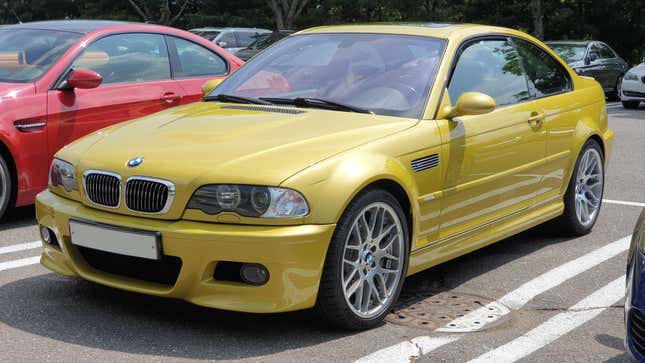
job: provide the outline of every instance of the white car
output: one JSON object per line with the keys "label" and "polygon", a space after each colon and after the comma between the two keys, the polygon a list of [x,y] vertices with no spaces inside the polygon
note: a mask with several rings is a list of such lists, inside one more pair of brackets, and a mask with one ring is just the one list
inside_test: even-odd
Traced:
{"label": "white car", "polygon": [[625,74],[623,78],[620,96],[624,108],[631,109],[639,108],[640,102],[645,102],[645,62],[632,68],[627,72]]}
{"label": "white car", "polygon": [[271,30],[260,28],[222,28],[207,27],[201,28],[190,29],[189,32],[199,35],[207,39],[234,54],[239,51],[247,47],[257,40],[258,36],[264,34],[272,34]]}

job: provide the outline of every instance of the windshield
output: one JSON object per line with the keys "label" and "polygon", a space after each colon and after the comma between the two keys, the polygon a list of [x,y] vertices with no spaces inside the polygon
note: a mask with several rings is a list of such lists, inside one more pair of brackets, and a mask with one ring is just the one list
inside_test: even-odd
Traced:
{"label": "windshield", "polygon": [[418,118],[424,106],[445,46],[445,41],[429,37],[377,34],[310,34],[291,37],[269,48],[230,76],[208,96],[213,97],[222,94],[242,97],[291,99],[306,98],[330,101],[368,110],[376,114]]}
{"label": "windshield", "polygon": [[75,33],[46,30],[20,29],[6,29],[0,29],[0,82],[32,82],[41,77],[82,35]]}
{"label": "windshield", "polygon": [[586,50],[586,45],[570,44],[550,44],[550,47],[562,58],[568,63],[576,62],[583,60]]}

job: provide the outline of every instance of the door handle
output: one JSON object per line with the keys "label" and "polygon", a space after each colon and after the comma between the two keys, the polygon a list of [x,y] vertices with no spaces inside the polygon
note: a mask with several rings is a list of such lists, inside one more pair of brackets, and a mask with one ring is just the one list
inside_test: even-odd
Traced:
{"label": "door handle", "polygon": [[529,126],[532,128],[539,128],[543,122],[545,118],[545,117],[544,113],[532,112],[529,118],[528,119]]}
{"label": "door handle", "polygon": [[162,95],[161,99],[162,103],[169,106],[178,104],[181,99],[181,96],[173,92],[167,92]]}

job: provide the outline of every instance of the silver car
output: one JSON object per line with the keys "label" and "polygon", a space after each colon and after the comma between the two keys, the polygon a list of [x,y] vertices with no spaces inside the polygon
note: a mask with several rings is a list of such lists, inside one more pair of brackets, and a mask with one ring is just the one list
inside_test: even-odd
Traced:
{"label": "silver car", "polygon": [[253,43],[260,34],[269,34],[273,31],[267,29],[259,28],[227,28],[206,27],[191,29],[189,31],[205,38],[234,54],[240,50],[244,49]]}

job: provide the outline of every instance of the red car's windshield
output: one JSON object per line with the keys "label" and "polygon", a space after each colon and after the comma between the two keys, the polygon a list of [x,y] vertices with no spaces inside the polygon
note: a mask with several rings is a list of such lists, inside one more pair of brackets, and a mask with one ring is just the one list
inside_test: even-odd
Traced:
{"label": "red car's windshield", "polygon": [[76,33],[46,30],[28,29],[16,29],[6,28],[0,30],[0,82],[32,82],[41,77],[61,56],[65,52],[82,36]]}
{"label": "red car's windshield", "polygon": [[212,98],[219,94],[260,99],[269,101],[273,98],[289,99],[308,98],[329,101],[367,110],[376,114],[418,118],[424,106],[445,46],[445,40],[428,37],[382,34],[313,34],[292,36],[269,48],[232,75],[211,93]]}

